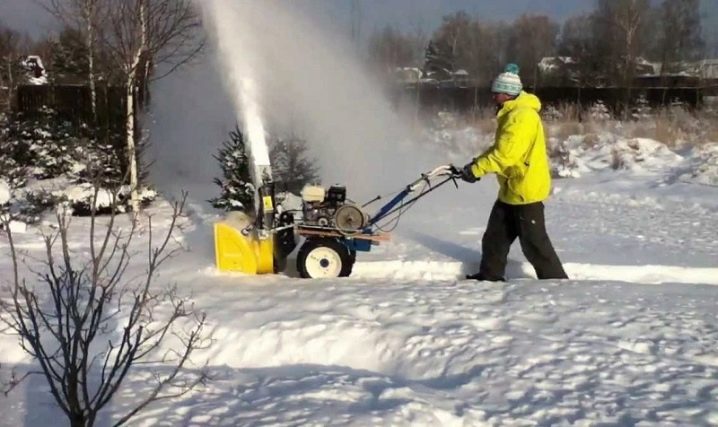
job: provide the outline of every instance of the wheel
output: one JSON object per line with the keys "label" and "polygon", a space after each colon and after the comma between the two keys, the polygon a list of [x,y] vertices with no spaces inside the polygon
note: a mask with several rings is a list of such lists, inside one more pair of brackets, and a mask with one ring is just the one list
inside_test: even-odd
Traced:
{"label": "wheel", "polygon": [[336,239],[309,239],[300,247],[297,257],[297,269],[301,277],[306,278],[323,278],[346,277],[350,275],[352,270],[355,259],[345,245]]}

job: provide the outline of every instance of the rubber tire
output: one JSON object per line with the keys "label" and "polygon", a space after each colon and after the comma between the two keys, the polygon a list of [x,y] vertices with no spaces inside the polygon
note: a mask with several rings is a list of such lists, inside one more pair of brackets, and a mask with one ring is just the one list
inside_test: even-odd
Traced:
{"label": "rubber tire", "polygon": [[323,247],[331,250],[338,254],[341,264],[339,275],[336,277],[347,277],[351,274],[355,260],[355,258],[345,245],[336,239],[328,239],[324,238],[320,239],[307,239],[300,248],[297,255],[297,269],[301,278],[313,278],[308,272],[306,266],[307,256],[314,250]]}

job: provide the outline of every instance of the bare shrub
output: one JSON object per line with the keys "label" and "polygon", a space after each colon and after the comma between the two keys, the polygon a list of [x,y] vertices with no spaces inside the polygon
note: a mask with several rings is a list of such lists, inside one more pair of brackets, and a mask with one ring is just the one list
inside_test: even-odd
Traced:
{"label": "bare shrub", "polygon": [[583,128],[582,124],[574,121],[569,122],[564,122],[559,125],[555,136],[561,140],[565,140],[569,137],[573,135],[581,135],[583,132]]}
{"label": "bare shrub", "polygon": [[576,103],[564,103],[559,106],[559,110],[564,120],[570,121],[579,122],[581,118],[581,106]]}
{"label": "bare shrub", "polygon": [[696,118],[703,131],[702,136],[695,142],[698,144],[718,143],[718,112],[711,110],[699,111]]}
{"label": "bare shrub", "polygon": [[678,126],[664,113],[655,118],[655,125],[649,128],[637,128],[634,133],[634,137],[645,137],[654,139],[667,145],[668,146],[674,146],[678,140],[683,139],[683,134]]}
{"label": "bare shrub", "polygon": [[706,137],[702,142],[702,144],[714,143],[718,143],[718,126],[714,125],[707,131],[706,136]]}
{"label": "bare shrub", "polygon": [[615,148],[613,148],[611,154],[612,155],[611,162],[611,167],[613,170],[617,170],[621,169],[625,167],[625,163],[624,160],[621,155],[621,152]]}
{"label": "bare shrub", "polygon": [[[35,274],[35,280],[25,277],[20,270],[20,255],[15,245],[7,216],[3,218],[13,268],[7,298],[0,300],[0,320],[18,337],[21,348],[37,362],[38,370],[14,377],[9,386],[10,390],[32,374],[44,377],[57,404],[65,414],[71,426],[93,426],[99,413],[121,389],[130,370],[142,364],[145,370],[151,370],[154,381],[147,392],[137,396],[137,402],[115,418],[115,425],[122,425],[153,402],[184,395],[208,378],[203,368],[194,374],[187,371],[192,353],[210,344],[204,333],[205,315],[195,310],[191,302],[178,294],[174,287],[156,291],[152,285],[161,265],[181,248],[172,238],[184,206],[185,197],[174,204],[167,231],[157,243],[154,239],[152,216],[143,220],[147,245],[146,272],[137,276],[127,277],[134,253],[130,245],[139,234],[137,218],[131,220],[127,230],[120,227],[114,212],[107,221],[102,232],[95,234],[101,226],[93,212],[89,224],[89,254],[72,250],[70,242],[70,216],[64,211],[57,212],[57,231],[44,235],[45,255],[41,270],[28,266],[28,271]],[[169,350],[160,355],[160,345],[169,341]],[[93,201],[97,201],[99,189],[97,184]]]}
{"label": "bare shrub", "polygon": [[305,185],[316,182],[319,178],[319,168],[315,159],[309,156],[309,148],[306,140],[295,135],[295,134],[291,134],[283,138],[274,137],[270,143],[270,157],[273,170],[273,179],[278,189],[298,194]]}

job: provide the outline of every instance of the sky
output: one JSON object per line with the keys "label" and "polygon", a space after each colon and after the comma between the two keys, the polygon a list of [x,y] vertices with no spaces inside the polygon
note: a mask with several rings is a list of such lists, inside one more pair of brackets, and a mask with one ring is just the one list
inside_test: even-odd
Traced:
{"label": "sky", "polygon": [[[589,11],[593,8],[596,0],[576,0],[568,1],[546,0],[504,0],[500,2],[492,0],[294,0],[334,21],[335,25],[349,27],[352,3],[358,5],[358,14],[361,18],[360,32],[365,36],[389,24],[409,30],[422,30],[429,33],[440,23],[443,16],[463,9],[473,16],[483,17],[488,20],[510,20],[524,13],[546,14],[559,21],[574,15]],[[42,8],[36,4],[40,0],[0,0],[0,21],[13,28],[26,31],[35,37],[42,35],[52,28],[52,20]],[[703,31],[714,55],[718,54],[718,0],[703,0],[701,5],[703,16]]]}
{"label": "sky", "polygon": [[[344,26],[351,22],[352,10],[357,10],[353,15],[361,17],[361,32],[365,36],[387,25],[395,26],[411,31],[421,30],[429,33],[439,25],[443,16],[463,10],[473,16],[488,20],[503,20],[510,21],[524,13],[535,14],[545,14],[560,22],[570,17],[589,12],[594,8],[597,0],[573,0],[569,1],[547,0],[505,0],[501,1],[489,0],[302,0],[306,3],[326,9],[329,4],[332,16],[337,21],[344,21]],[[709,54],[718,55],[718,0],[701,0],[701,8],[703,33],[709,47]],[[660,0],[651,0],[656,5]]]}
{"label": "sky", "polygon": [[16,30],[26,32],[33,37],[37,37],[50,31],[53,27],[53,19],[46,11],[39,6],[35,0],[0,0],[0,23],[10,27]]}
{"label": "sky", "polygon": [[[492,0],[359,0],[355,2],[362,16],[367,31],[371,31],[375,28],[380,28],[388,24],[414,28],[419,25],[434,29],[440,22],[443,16],[462,10],[473,16],[481,17],[487,20],[511,20],[524,13],[546,14],[560,21],[570,16],[591,10],[595,0],[574,0],[569,2],[565,1],[545,0],[511,0],[499,2]],[[333,3],[342,14],[350,15],[352,0],[340,0]]]}

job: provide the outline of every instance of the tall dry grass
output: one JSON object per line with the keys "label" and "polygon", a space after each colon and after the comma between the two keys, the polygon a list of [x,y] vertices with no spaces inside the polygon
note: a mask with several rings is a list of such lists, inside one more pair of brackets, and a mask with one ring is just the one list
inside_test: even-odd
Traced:
{"label": "tall dry grass", "polygon": [[700,145],[713,142],[718,142],[718,112],[710,109],[692,111],[682,107],[666,107],[643,114],[634,120],[624,121],[608,118],[601,114],[594,116],[587,112],[582,113],[582,121],[578,121],[575,107],[564,106],[556,110],[558,114],[544,118],[547,130],[547,136],[563,141],[573,135],[584,135],[588,137],[596,133],[609,132],[623,138],[649,138],[663,143],[671,148]]}

